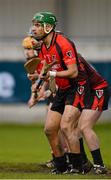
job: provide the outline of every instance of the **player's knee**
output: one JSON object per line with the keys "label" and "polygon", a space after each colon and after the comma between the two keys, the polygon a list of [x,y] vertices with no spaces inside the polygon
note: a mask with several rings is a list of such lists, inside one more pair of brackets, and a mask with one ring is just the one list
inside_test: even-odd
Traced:
{"label": "player's knee", "polygon": [[69,133],[70,131],[71,133],[71,129],[69,124],[67,123],[61,123],[60,127],[62,132],[63,132],[64,135],[65,133],[66,137]]}
{"label": "player's knee", "polygon": [[44,132],[46,136],[50,136],[52,133],[52,128],[48,127],[45,127],[44,130]]}
{"label": "player's knee", "polygon": [[84,135],[85,135],[86,133],[87,135],[90,130],[89,126],[83,125],[79,127],[80,132]]}
{"label": "player's knee", "polygon": [[71,132],[74,128],[74,122],[72,118],[71,114],[68,114],[68,116],[64,116],[61,122],[60,127],[62,132],[66,134],[66,133]]}
{"label": "player's knee", "polygon": [[44,134],[45,132],[46,136],[52,136],[52,135],[57,133],[58,131],[58,129],[56,127],[52,126],[46,126],[44,129]]}

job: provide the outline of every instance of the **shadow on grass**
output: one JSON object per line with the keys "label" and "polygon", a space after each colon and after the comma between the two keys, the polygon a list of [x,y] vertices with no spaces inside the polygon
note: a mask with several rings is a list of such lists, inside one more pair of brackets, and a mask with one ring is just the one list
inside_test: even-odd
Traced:
{"label": "shadow on grass", "polygon": [[45,164],[31,163],[0,163],[0,172],[9,172],[24,173],[35,173],[33,172],[40,173],[49,173],[51,169],[46,166]]}

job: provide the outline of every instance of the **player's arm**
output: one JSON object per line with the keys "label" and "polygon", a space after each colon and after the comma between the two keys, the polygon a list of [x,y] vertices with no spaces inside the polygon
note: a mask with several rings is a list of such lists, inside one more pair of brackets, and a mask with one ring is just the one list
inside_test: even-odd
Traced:
{"label": "player's arm", "polygon": [[67,70],[55,72],[51,71],[48,72],[48,76],[52,76],[62,78],[76,78],[78,75],[78,69],[76,64],[70,64],[72,65],[67,65]]}
{"label": "player's arm", "polygon": [[74,49],[71,45],[67,44],[67,47],[62,46],[64,47],[62,47],[63,58],[64,59],[60,60],[64,62],[60,64],[64,64],[65,68],[63,71],[59,71],[52,73],[54,72],[49,72],[49,76],[52,76],[60,78],[76,78],[78,75],[78,69],[77,62],[76,49]]}

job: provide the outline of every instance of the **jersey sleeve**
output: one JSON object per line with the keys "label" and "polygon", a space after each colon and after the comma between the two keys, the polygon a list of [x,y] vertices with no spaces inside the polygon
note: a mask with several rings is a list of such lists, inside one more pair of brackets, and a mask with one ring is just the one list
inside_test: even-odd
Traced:
{"label": "jersey sleeve", "polygon": [[77,62],[77,58],[76,53],[77,55],[76,51],[75,47],[74,47],[69,43],[68,42],[65,46],[64,45],[62,49],[63,55],[63,61],[64,61],[66,65],[76,64]]}

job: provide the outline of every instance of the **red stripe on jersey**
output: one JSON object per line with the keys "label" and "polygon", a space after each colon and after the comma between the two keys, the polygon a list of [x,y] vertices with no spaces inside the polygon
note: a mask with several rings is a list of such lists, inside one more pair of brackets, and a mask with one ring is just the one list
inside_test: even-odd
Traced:
{"label": "red stripe on jersey", "polygon": [[86,107],[84,105],[84,93],[81,97],[80,102],[81,108],[82,108]]}
{"label": "red stripe on jersey", "polygon": [[78,93],[76,93],[73,104],[73,106],[77,107],[80,102],[80,97]]}
{"label": "red stripe on jersey", "polygon": [[91,109],[96,110],[98,106],[97,107],[98,103],[98,98],[95,96],[94,95],[94,100],[92,105],[91,108]]}
{"label": "red stripe on jersey", "polygon": [[99,100],[95,95],[94,99],[93,104],[91,108],[92,110],[96,110],[97,109],[101,111],[103,110],[104,100],[104,96],[102,96]]}

